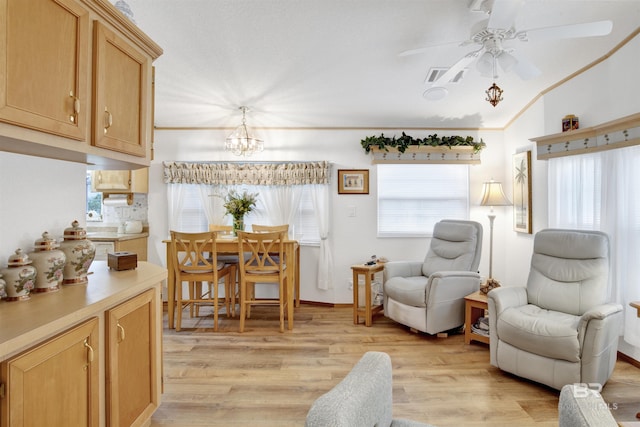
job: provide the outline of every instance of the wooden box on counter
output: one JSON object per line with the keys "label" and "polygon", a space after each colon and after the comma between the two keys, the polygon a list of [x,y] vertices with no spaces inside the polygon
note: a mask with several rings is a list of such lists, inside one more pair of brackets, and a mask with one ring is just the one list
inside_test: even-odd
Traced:
{"label": "wooden box on counter", "polygon": [[108,267],[117,271],[126,270],[137,269],[137,254],[132,252],[121,252],[108,253]]}

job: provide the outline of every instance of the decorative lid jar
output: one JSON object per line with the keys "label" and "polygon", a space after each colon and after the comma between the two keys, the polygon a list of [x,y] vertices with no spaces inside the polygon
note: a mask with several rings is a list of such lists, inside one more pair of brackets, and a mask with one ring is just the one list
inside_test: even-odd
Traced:
{"label": "decorative lid jar", "polygon": [[6,298],[7,294],[6,293],[6,282],[2,279],[3,275],[1,273],[0,276],[0,298]]}
{"label": "decorative lid jar", "polygon": [[72,222],[71,227],[64,229],[64,240],[60,244],[60,248],[64,253],[66,257],[66,262],[63,273],[63,284],[88,284],[87,274],[91,264],[95,256],[95,246],[90,240],[86,239],[86,230],[80,227],[78,220]]}
{"label": "decorative lid jar", "polygon": [[37,271],[35,287],[34,292],[51,292],[59,290],[63,280],[63,274],[66,257],[65,253],[59,249],[60,246],[56,239],[52,238],[46,230],[42,235],[42,238],[36,240],[34,246],[34,251],[29,254]]}
{"label": "decorative lid jar", "polygon": [[0,270],[0,274],[4,277],[6,295],[5,300],[12,301],[27,300],[31,291],[35,287],[36,273],[36,268],[30,265],[33,261],[21,249],[17,249],[14,254],[9,257],[8,262],[8,267]]}

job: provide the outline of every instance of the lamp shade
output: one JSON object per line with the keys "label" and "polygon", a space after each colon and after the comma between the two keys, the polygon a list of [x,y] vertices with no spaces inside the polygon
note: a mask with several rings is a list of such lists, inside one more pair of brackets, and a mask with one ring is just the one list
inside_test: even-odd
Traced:
{"label": "lamp shade", "polygon": [[483,184],[483,194],[480,205],[485,206],[511,206],[512,204],[510,200],[506,196],[503,190],[501,182],[490,181]]}

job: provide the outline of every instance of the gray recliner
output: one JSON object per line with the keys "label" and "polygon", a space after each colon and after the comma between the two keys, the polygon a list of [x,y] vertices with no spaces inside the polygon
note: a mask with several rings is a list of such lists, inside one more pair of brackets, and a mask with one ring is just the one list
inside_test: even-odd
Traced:
{"label": "gray recliner", "polygon": [[305,427],[369,427],[373,426],[386,427],[433,427],[428,424],[404,419],[394,419],[392,415],[393,398],[392,375],[392,367],[389,355],[383,352],[370,351],[365,353],[343,380],[330,390],[318,398],[312,405],[307,415]]}
{"label": "gray recliner", "polygon": [[453,329],[464,324],[464,297],[478,290],[481,280],[478,270],[481,255],[483,228],[478,222],[457,220],[442,220],[435,224],[429,250],[424,261],[402,261],[386,262],[384,270],[384,314],[388,317],[411,328],[430,334],[435,334]]}
{"label": "gray recliner", "polygon": [[490,334],[490,363],[505,371],[549,386],[559,390],[566,384],[583,383],[597,383],[604,385],[612,374],[616,361],[618,340],[622,323],[622,305],[607,302],[609,270],[609,239],[605,233],[594,231],[547,229],[536,233],[531,264],[526,287],[503,287],[491,290],[488,295]]}

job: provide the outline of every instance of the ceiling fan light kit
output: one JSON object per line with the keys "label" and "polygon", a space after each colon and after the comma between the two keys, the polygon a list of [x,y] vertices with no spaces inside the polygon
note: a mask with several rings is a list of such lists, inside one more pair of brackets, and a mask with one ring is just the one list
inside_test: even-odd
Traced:
{"label": "ceiling fan light kit", "polygon": [[[474,61],[481,75],[497,79],[498,65],[504,73],[514,71],[523,81],[537,77],[541,72],[537,67],[514,49],[505,45],[512,42],[517,43],[548,42],[562,39],[601,36],[609,35],[613,27],[610,20],[519,30],[514,27],[515,20],[523,4],[523,0],[470,0],[469,9],[473,12],[489,13],[489,18],[477,22],[471,29],[471,37],[459,43],[459,47],[465,47],[471,45],[476,45],[475,50],[467,53],[449,68],[447,72],[441,75],[433,82],[434,86],[445,86],[461,70]],[[423,53],[440,45],[436,44],[429,47],[408,50],[400,53],[400,57]],[[498,96],[493,98],[495,102],[494,106],[500,100]]]}

